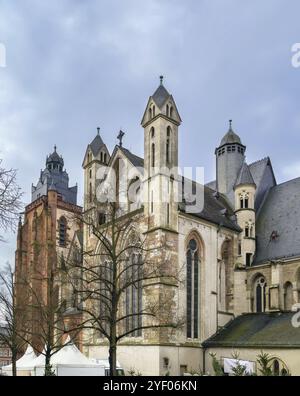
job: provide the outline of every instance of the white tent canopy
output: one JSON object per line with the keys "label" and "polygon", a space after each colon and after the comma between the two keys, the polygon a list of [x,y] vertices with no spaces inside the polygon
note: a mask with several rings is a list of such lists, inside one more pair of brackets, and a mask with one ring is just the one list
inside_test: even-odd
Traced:
{"label": "white tent canopy", "polygon": [[[51,361],[51,365],[53,370],[55,371],[56,375],[75,376],[99,376],[104,375],[104,368],[93,362],[80,352],[78,348],[74,344],[70,342],[70,338],[68,337],[65,342],[64,347],[52,356]],[[35,375],[40,376],[44,375],[45,361],[45,357],[41,354],[34,363]],[[42,359],[38,359],[42,356]]]}
{"label": "white tent canopy", "polygon": [[70,339],[69,336],[65,342],[65,346],[61,349],[55,354],[53,356],[51,360],[51,364],[53,365],[62,364],[67,365],[65,364],[80,365],[95,365],[95,363],[94,363],[79,351],[75,344],[71,343],[70,344]]}
{"label": "white tent canopy", "polygon": [[228,374],[233,374],[233,370],[238,364],[244,366],[245,368],[246,373],[251,374],[254,372],[254,362],[236,359],[228,358],[224,358],[224,372]]}
{"label": "white tent canopy", "polygon": [[[31,370],[33,367],[33,362],[37,359],[36,355],[34,351],[30,345],[28,345],[26,350],[23,356],[19,359],[18,359],[16,363],[17,371],[23,370]],[[2,367],[2,372],[9,374],[12,372],[12,364]]]}

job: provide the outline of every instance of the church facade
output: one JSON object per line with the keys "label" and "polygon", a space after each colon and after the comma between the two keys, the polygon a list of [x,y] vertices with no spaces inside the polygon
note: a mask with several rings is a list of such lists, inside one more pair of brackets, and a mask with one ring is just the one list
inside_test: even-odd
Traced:
{"label": "church facade", "polygon": [[[133,369],[145,375],[179,375],[185,372],[211,370],[208,352],[216,352],[219,359],[230,356],[232,350],[238,350],[244,360],[252,360],[262,349],[270,351],[293,374],[300,372],[296,358],[300,345],[300,337],[292,323],[295,305],[300,302],[300,207],[298,199],[300,195],[300,178],[277,184],[269,156],[247,165],[245,142],[233,131],[232,122],[215,150],[216,164],[216,180],[205,185],[181,176],[178,167],[178,137],[182,120],[173,97],[164,86],[161,78],[161,84],[149,99],[141,122],[144,132],[144,158],[139,157],[124,147],[122,143],[123,132],[119,135],[120,143],[110,152],[99,133],[87,147],[83,160],[84,182],[84,212],[90,212],[105,227],[105,213],[96,213],[92,208],[99,180],[110,168],[118,175],[112,182],[117,186],[120,214],[133,217],[135,231],[147,237],[151,245],[156,247],[155,259],[181,271],[182,279],[175,292],[170,295],[169,302],[174,314],[184,318],[184,325],[172,332],[160,331],[142,331],[123,339],[118,348],[118,361],[126,371]],[[46,270],[49,250],[46,240],[51,241],[58,254],[67,256],[67,248],[74,242],[82,247],[83,252],[98,251],[98,242],[88,225],[71,223],[67,214],[81,213],[81,208],[76,205],[76,188],[68,188],[68,176],[63,172],[63,163],[56,150],[48,159],[37,186],[32,188],[32,202],[26,209],[24,222],[19,225],[16,265],[17,273],[27,271],[37,262]],[[90,329],[83,337],[82,350],[91,358],[108,359],[108,344]],[[135,180],[135,200],[128,197],[128,180]],[[194,195],[195,191],[200,191],[200,206],[190,210]],[[35,240],[43,238],[43,249],[35,250]],[[67,295],[68,285],[61,285],[61,295]]]}
{"label": "church facade", "polygon": [[[175,268],[182,268],[183,282],[172,297],[174,313],[184,315],[186,325],[170,336],[148,336],[146,332],[123,341],[118,348],[118,359],[127,371],[133,367],[145,375],[177,375],[183,372],[205,370],[209,365],[204,345],[206,340],[220,332],[227,323],[231,323],[245,314],[262,315],[272,321],[272,315],[285,311],[290,313],[287,320],[292,332],[296,330],[291,326],[292,309],[295,304],[300,302],[300,250],[299,231],[300,209],[298,201],[300,190],[300,178],[277,185],[270,158],[265,158],[251,164],[246,163],[246,148],[241,139],[233,130],[231,121],[227,132],[216,149],[216,180],[200,187],[204,203],[199,210],[190,212],[185,198],[178,200],[178,189],[185,190],[189,184],[195,189],[198,184],[178,175],[178,135],[180,131],[181,118],[174,99],[165,88],[161,79],[161,84],[149,99],[141,123],[144,130],[144,159],[137,156],[122,146],[122,139],[110,154],[99,133],[87,149],[83,163],[85,186],[85,211],[89,205],[89,196],[96,193],[98,172],[101,167],[115,169],[121,159],[123,166],[118,170],[117,191],[124,191],[123,180],[133,177],[141,181],[142,195],[132,203],[124,193],[121,206],[122,212],[134,216],[140,233],[150,235],[150,240],[158,245],[162,239],[168,242],[168,248],[157,252],[157,260],[165,260],[168,256]],[[85,350],[91,357],[108,358],[108,347],[99,339],[85,346]],[[83,250],[95,248],[96,241],[84,226]],[[280,339],[281,335],[275,332],[261,344],[257,343],[256,348],[271,348],[276,337]],[[296,335],[295,351],[300,345],[300,341]],[[161,169],[171,170],[165,174]]]}

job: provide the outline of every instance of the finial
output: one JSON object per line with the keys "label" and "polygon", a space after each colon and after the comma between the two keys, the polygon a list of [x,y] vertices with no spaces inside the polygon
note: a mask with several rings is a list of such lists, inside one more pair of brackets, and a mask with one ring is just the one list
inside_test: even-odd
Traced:
{"label": "finial", "polygon": [[100,127],[97,127],[97,135],[100,135]]}
{"label": "finial", "polygon": [[160,77],[160,85],[163,85],[163,80],[164,76],[162,74]]}
{"label": "finial", "polygon": [[229,122],[229,128],[231,131],[232,127],[232,119],[230,119]]}
{"label": "finial", "polygon": [[125,134],[121,129],[117,137],[117,138],[119,141],[119,147],[122,147],[122,141]]}
{"label": "finial", "polygon": [[55,153],[57,148],[57,147],[55,143],[54,148]]}

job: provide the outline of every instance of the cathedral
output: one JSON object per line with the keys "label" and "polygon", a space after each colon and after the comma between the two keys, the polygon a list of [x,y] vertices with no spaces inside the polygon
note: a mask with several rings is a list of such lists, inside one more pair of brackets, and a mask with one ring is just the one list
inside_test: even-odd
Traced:
{"label": "cathedral", "polygon": [[[139,233],[148,235],[152,244],[157,244],[156,261],[170,260],[173,268],[182,268],[183,281],[169,299],[175,316],[178,312],[185,318],[184,325],[174,333],[141,331],[124,339],[118,346],[118,361],[125,370],[135,369],[145,375],[181,375],[186,372],[212,372],[210,353],[215,353],[220,362],[225,358],[230,358],[233,351],[238,351],[240,358],[255,363],[257,355],[263,350],[273,356],[275,372],[300,374],[300,367],[297,357],[300,346],[300,333],[293,320],[300,302],[300,208],[298,199],[300,194],[300,178],[277,184],[270,158],[266,157],[253,163],[246,163],[246,143],[233,129],[231,120],[228,130],[217,145],[214,153],[216,160],[216,178],[203,186],[180,175],[178,169],[178,137],[182,121],[174,99],[165,87],[161,78],[159,88],[149,97],[141,123],[144,133],[144,158],[139,157],[124,147],[122,142],[123,132],[119,136],[119,143],[110,153],[99,131],[87,148],[83,160],[84,182],[84,198],[83,211],[91,210],[100,175],[111,169],[117,169],[117,190],[122,197],[119,201],[120,213],[131,216]],[[69,213],[80,213],[83,209],[76,204],[77,187],[68,187],[68,174],[63,170],[64,162],[55,149],[46,161],[46,169],[42,171],[37,185],[32,187],[32,201],[26,208],[24,218],[19,225],[16,265],[16,273],[33,271],[37,262],[46,272],[50,253],[49,240],[58,256],[68,255],[70,247],[75,243],[85,252],[98,249],[97,241],[87,225],[74,223],[69,217]],[[82,338],[82,350],[91,358],[108,359],[108,346],[102,338],[95,336]],[[190,186],[192,191],[199,187],[203,201],[198,210],[190,210],[187,197],[184,193]],[[138,181],[135,201],[130,200],[124,188],[124,180],[133,178]],[[67,286],[61,285],[60,295],[68,297]],[[105,214],[97,213],[100,224],[105,226]],[[166,248],[159,249],[161,239],[166,241]],[[70,316],[76,314],[68,303]],[[37,250],[35,241],[40,242],[41,248]],[[184,198],[178,199],[180,190]],[[41,296],[44,289],[39,285]]]}

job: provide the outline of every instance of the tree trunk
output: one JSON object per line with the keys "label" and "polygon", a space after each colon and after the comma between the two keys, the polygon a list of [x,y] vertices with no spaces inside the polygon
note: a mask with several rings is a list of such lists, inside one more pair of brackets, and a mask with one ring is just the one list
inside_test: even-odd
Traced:
{"label": "tree trunk", "polygon": [[117,374],[116,368],[117,362],[117,350],[116,343],[114,342],[110,342],[109,355],[110,372],[110,376],[116,376]]}
{"label": "tree trunk", "polygon": [[16,363],[17,359],[17,355],[14,351],[12,354],[12,374],[13,376],[17,376],[17,368]]}
{"label": "tree trunk", "polygon": [[50,361],[51,359],[51,354],[47,352],[46,351],[45,360],[45,371],[44,376],[51,376],[55,375],[52,369]]}

